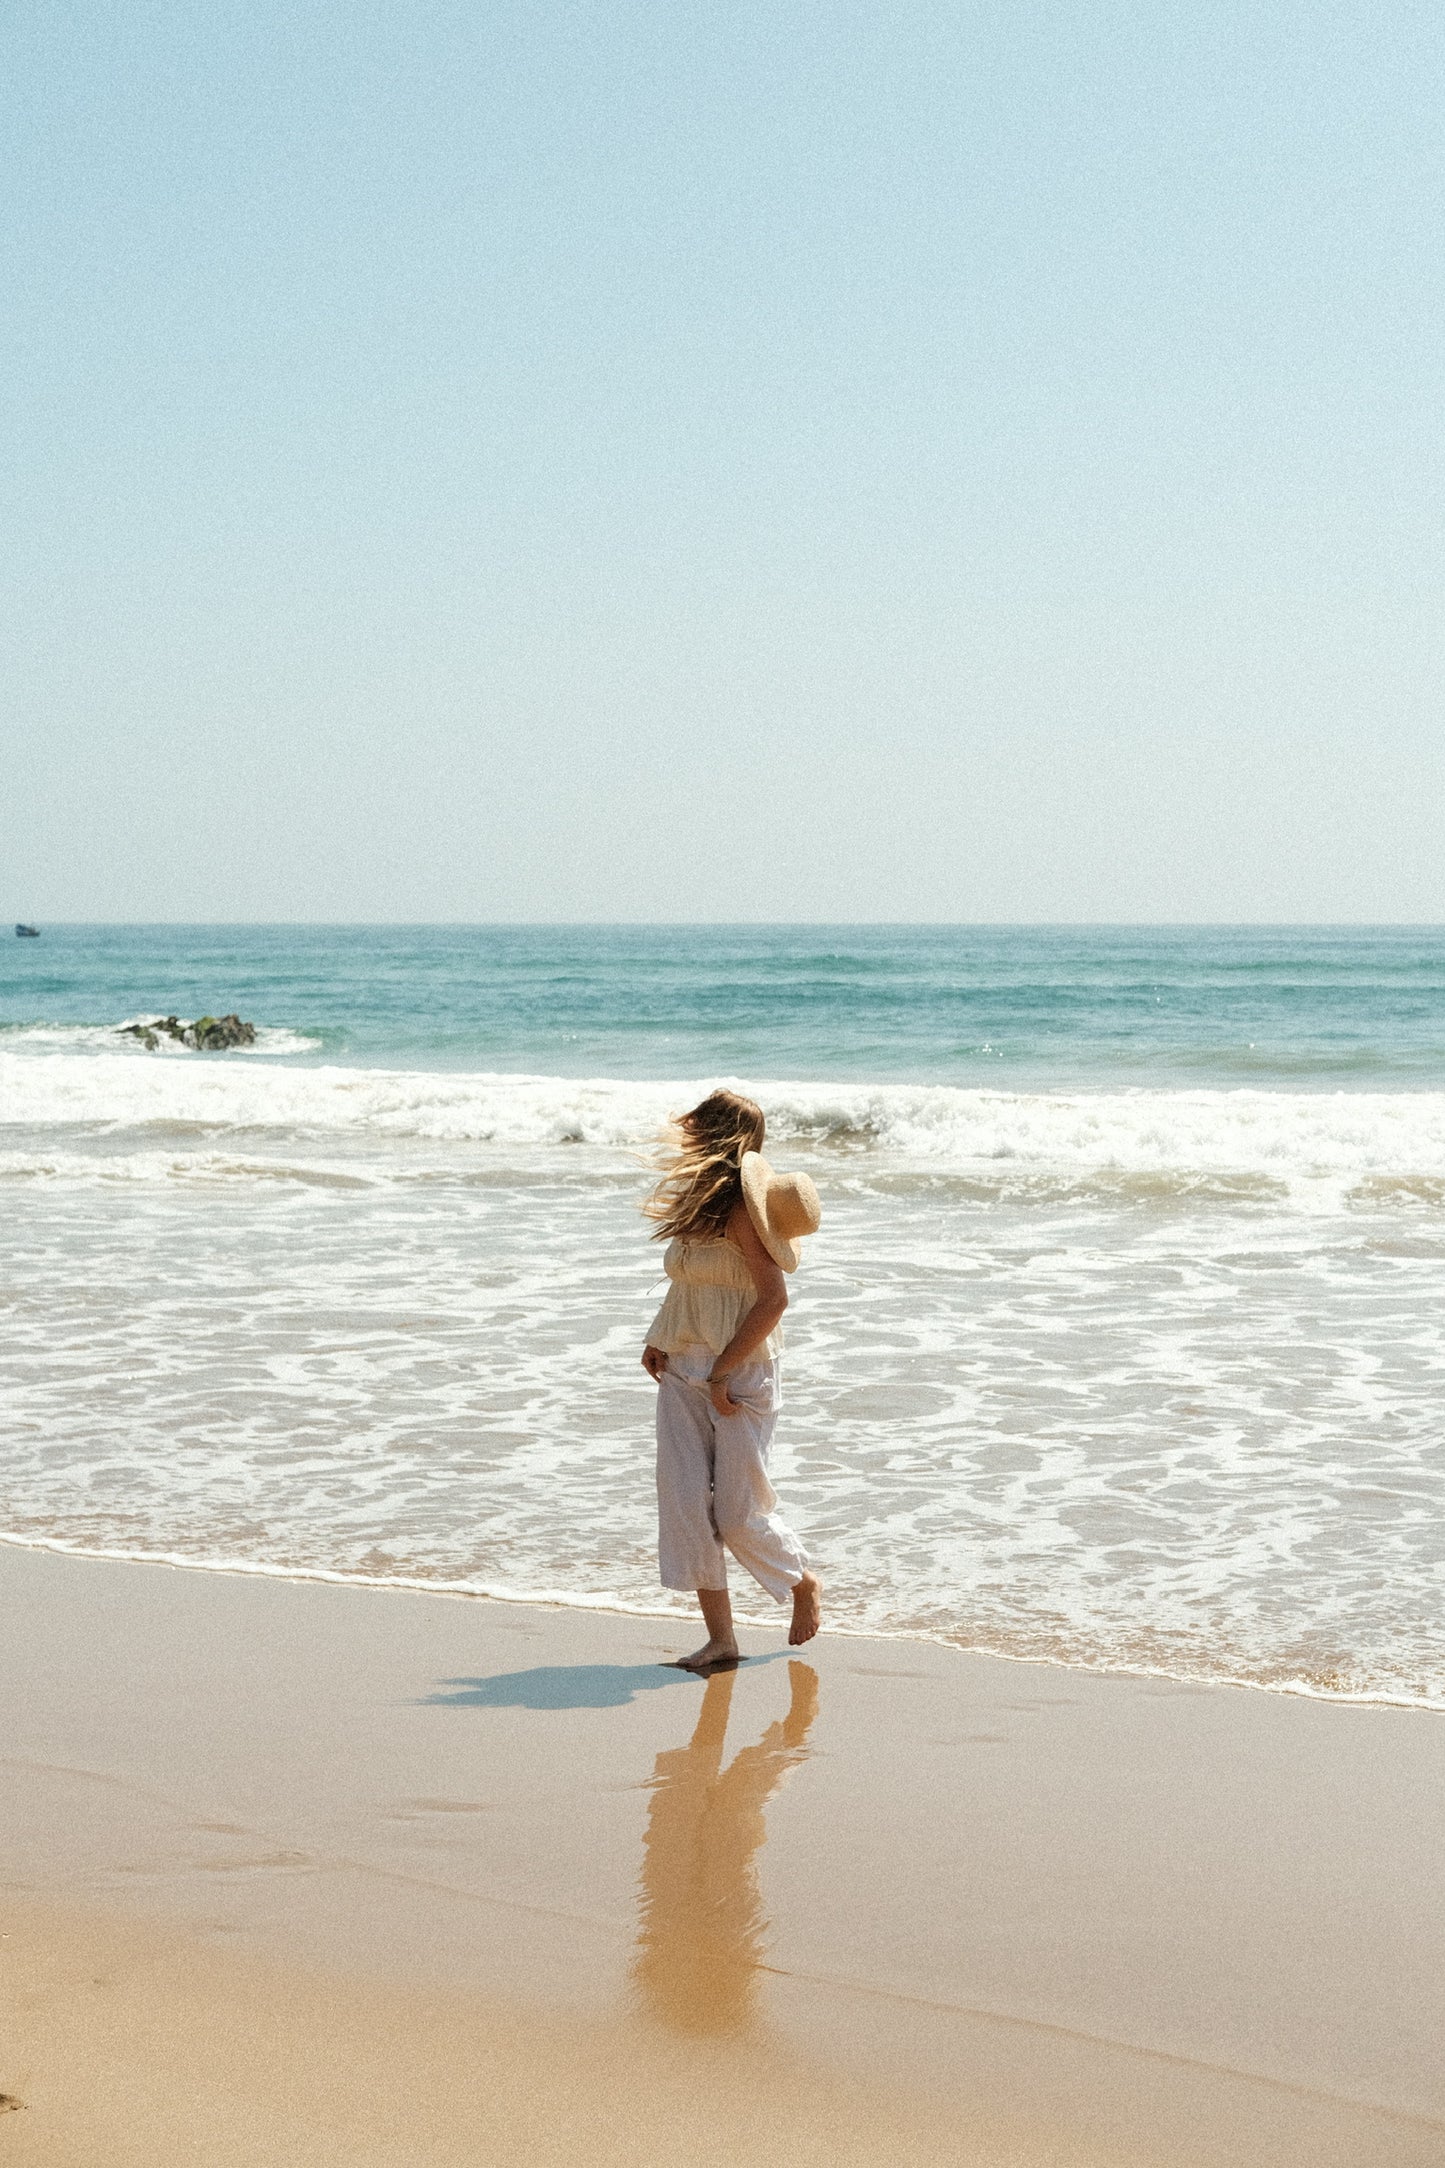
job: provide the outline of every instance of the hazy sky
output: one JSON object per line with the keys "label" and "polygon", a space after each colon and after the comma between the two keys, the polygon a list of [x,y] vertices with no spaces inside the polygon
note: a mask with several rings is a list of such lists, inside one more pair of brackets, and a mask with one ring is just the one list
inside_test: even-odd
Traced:
{"label": "hazy sky", "polygon": [[995,5],[362,0],[19,0],[0,29],[7,407],[6,676],[0,912],[52,918],[1445,919],[1442,473],[1445,19],[1437,5],[997,0]]}

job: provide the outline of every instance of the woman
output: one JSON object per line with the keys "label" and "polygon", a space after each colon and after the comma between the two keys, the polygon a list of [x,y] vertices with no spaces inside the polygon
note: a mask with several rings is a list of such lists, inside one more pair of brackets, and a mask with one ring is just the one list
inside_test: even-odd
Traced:
{"label": "woman", "polygon": [[643,1209],[669,1244],[664,1260],[670,1291],[647,1336],[642,1363],[659,1387],[657,1422],[660,1568],[664,1587],[696,1591],[709,1639],[679,1664],[698,1671],[738,1662],[724,1545],[777,1601],[792,1600],[791,1645],[808,1642],[820,1627],[821,1585],[795,1535],[778,1516],[766,1461],[780,1398],[776,1362],[782,1343],[780,1321],[789,1301],[784,1275],[798,1266],[798,1238],[817,1230],[821,1214],[816,1189],[807,1176],[778,1176],[761,1156],[765,1118],[754,1102],[730,1091],[716,1091],[675,1123],[664,1175]]}

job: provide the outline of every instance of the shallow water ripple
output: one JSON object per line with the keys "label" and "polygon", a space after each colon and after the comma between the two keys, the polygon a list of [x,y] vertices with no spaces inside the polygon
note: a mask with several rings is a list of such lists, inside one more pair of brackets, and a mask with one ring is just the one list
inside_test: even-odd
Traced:
{"label": "shallow water ripple", "polygon": [[[1445,1339],[1439,1300],[1445,1243],[1420,1198],[1365,1190],[1174,1189],[1128,1195],[1043,1180],[1007,1188],[819,1150],[829,1218],[796,1285],[776,1469],[780,1490],[827,1574],[836,1619],[1034,1657],[1445,1703],[1445,1453],[1439,1420]],[[138,1164],[134,1138],[70,1139],[73,1167],[8,1187],[1,1256],[6,1530],[25,1538],[282,1570],[396,1577],[508,1594],[660,1606],[652,1562],[651,1390],[636,1361],[660,1271],[634,1214],[643,1179],[626,1153],[589,1146],[388,1150],[289,1133],[218,1153],[194,1139]]]}

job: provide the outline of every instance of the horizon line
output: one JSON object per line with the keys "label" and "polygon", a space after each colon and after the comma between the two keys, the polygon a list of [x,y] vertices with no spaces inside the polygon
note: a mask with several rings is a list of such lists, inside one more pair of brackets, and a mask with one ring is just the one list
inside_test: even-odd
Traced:
{"label": "horizon line", "polygon": [[844,919],[822,918],[695,919],[521,918],[512,919],[294,918],[259,919],[117,918],[80,919],[21,917],[13,923],[56,929],[154,930],[336,930],[618,931],[751,930],[911,931],[934,930],[983,931],[1445,931],[1445,919],[1234,919],[1048,919]]}

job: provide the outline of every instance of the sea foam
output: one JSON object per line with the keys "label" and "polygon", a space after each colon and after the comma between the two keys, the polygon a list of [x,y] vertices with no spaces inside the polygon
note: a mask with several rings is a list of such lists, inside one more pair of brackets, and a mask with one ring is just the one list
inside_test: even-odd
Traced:
{"label": "sea foam", "polygon": [[0,1122],[14,1129],[231,1133],[489,1144],[514,1148],[578,1145],[631,1149],[647,1146],[671,1116],[721,1080],[753,1092],[768,1110],[770,1140],[995,1181],[1010,1174],[1247,1175],[1288,1183],[1342,1177],[1428,1183],[1445,1177],[1445,1092],[1381,1094],[1234,1090],[1014,1093],[946,1087],[725,1079],[644,1082],[495,1073],[460,1074],[320,1066],[280,1068],[250,1058],[154,1059],[143,1054],[50,1053],[46,1057],[0,1052]]}
{"label": "sea foam", "polygon": [[[1014,1655],[1434,1703],[1444,1699],[1445,1475],[1439,1460],[1445,1095],[1143,1090],[1061,1094],[754,1080],[777,1157],[815,1170],[826,1209],[790,1309],[778,1487],[826,1569],[835,1619],[859,1629],[926,1634]],[[12,1048],[0,1055],[6,1532],[21,1538],[262,1569],[655,1606],[649,1433],[653,1391],[637,1362],[661,1264],[635,1211],[647,1184],[640,1149],[709,1083],[438,1073]]]}

